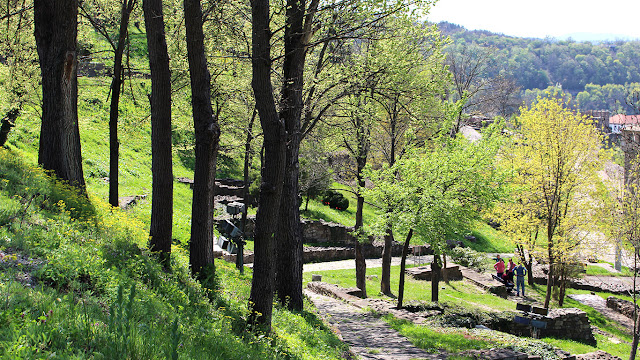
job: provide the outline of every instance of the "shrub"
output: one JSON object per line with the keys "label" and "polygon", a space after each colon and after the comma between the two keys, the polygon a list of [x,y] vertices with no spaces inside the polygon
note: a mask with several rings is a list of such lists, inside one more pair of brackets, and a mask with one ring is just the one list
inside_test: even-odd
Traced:
{"label": "shrub", "polygon": [[485,255],[470,248],[459,247],[455,247],[448,252],[448,255],[458,264],[466,267],[473,268],[479,270],[483,270],[483,263],[488,259]]}
{"label": "shrub", "polygon": [[327,205],[331,208],[339,210],[344,210],[348,209],[349,205],[349,200],[340,193],[332,190],[328,190],[325,195],[322,201],[325,205]]}

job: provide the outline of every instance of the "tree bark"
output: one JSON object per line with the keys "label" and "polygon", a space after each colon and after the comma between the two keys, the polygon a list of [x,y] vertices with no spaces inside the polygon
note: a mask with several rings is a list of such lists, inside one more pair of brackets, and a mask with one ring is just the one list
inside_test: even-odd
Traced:
{"label": "tree bark", "polygon": [[400,309],[403,307],[403,300],[405,280],[406,263],[406,259],[408,254],[410,242],[413,234],[413,229],[410,229],[404,242],[401,260],[401,264],[399,281],[398,298],[397,308]]}
{"label": "tree bark", "polygon": [[381,292],[386,295],[391,296],[392,294],[390,283],[391,273],[391,262],[392,256],[391,250],[393,243],[393,232],[391,227],[387,227],[387,232],[384,237],[384,245],[382,255],[382,267],[381,282],[380,284],[381,288]]}
{"label": "tree bark", "polygon": [[114,207],[119,207],[119,193],[118,189],[119,185],[119,149],[118,130],[119,102],[122,84],[122,76],[123,74],[122,61],[128,30],[129,18],[135,4],[135,0],[123,0],[122,3],[121,17],[119,27],[119,33],[117,46],[115,50],[114,63],[114,67],[111,86],[111,97],[109,119],[110,168],[109,175],[109,204]]}
{"label": "tree bark", "polygon": [[34,16],[35,36],[42,79],[42,118],[38,161],[44,169],[53,171],[55,175],[80,189],[82,193],[86,194],[83,174],[77,108],[77,24],[78,4],[77,0],[64,0],[56,1],[34,0]]}
{"label": "tree bark", "polygon": [[439,302],[439,284],[441,267],[440,262],[440,256],[434,253],[434,258],[431,264],[431,283],[432,287],[431,302]]}
{"label": "tree bark", "polygon": [[151,77],[151,90],[150,101],[151,105],[152,145],[152,207],[150,231],[150,250],[159,253],[164,264],[168,268],[171,249],[172,231],[173,184],[172,163],[171,118],[171,82],[162,8],[162,0],[143,0],[143,4]]}
{"label": "tree bark", "polygon": [[[356,285],[361,291],[362,298],[367,298],[366,283],[366,263],[363,251],[363,244],[364,240],[359,237],[363,236],[363,216],[364,198],[361,194],[360,190],[357,191],[357,204],[354,230],[355,236],[355,252],[356,274]],[[363,176],[363,172],[366,165],[367,156],[366,153],[367,146],[363,146],[362,141],[359,140],[359,145],[358,156],[356,157],[357,167],[357,180],[359,188],[363,188],[365,185],[365,180]],[[361,133],[361,129],[357,129],[357,133]]]}
{"label": "tree bark", "polygon": [[271,65],[270,50],[271,32],[269,26],[269,0],[251,0],[252,14],[252,63],[253,73],[252,84],[264,137],[263,145],[264,149],[264,154],[261,172],[262,180],[254,233],[254,253],[255,257],[251,291],[249,302],[250,314],[248,320],[249,325],[265,331],[270,331],[271,324],[274,282],[274,253],[275,235],[278,226],[278,222],[286,157],[284,141],[286,137],[285,128],[277,113],[271,80]]}
{"label": "tree bark", "polygon": [[7,112],[5,116],[0,122],[0,147],[4,146],[8,138],[9,131],[15,126],[15,121],[21,112],[21,105],[17,108],[13,108]]}
{"label": "tree bark", "polygon": [[277,237],[277,256],[276,289],[280,302],[293,310],[302,310],[303,306],[302,285],[303,245],[300,224],[298,179],[299,181],[299,150],[301,138],[300,130],[303,101],[302,91],[304,82],[305,46],[303,42],[304,34],[305,0],[287,0],[286,23],[284,35],[285,49],[283,68],[284,79],[282,88],[280,117],[284,120],[287,136],[285,177],[280,208],[280,216]]}
{"label": "tree bark", "polygon": [[200,0],[184,0],[184,10],[188,57],[192,97],[192,106],[195,135],[195,163],[193,191],[191,237],[190,246],[190,261],[192,273],[204,276],[201,272],[205,266],[214,266],[213,242],[214,232],[214,194],[216,170],[216,162],[220,133],[217,115],[213,111],[211,103],[210,78],[204,44],[203,17]]}
{"label": "tree bark", "polygon": [[553,264],[550,263],[548,272],[547,277],[546,293],[545,297],[545,301],[543,306],[544,308],[548,308],[550,303],[554,281],[552,280],[554,279],[553,274]]}
{"label": "tree bark", "polygon": [[245,142],[244,160],[243,173],[243,198],[244,208],[242,214],[241,222],[241,226],[240,230],[244,233],[247,225],[248,208],[250,204],[249,199],[250,178],[249,173],[251,161],[252,153],[251,147],[251,143],[253,139],[253,128],[255,120],[257,113],[257,109],[254,109],[247,128],[247,136]]}

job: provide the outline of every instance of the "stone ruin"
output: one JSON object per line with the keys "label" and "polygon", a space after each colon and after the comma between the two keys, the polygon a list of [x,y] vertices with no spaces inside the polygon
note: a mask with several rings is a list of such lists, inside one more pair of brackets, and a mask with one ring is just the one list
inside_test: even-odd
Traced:
{"label": "stone ruin", "polygon": [[611,309],[622,314],[627,317],[633,320],[634,318],[634,307],[636,311],[636,314],[640,313],[640,308],[636,304],[635,307],[633,302],[621,299],[611,296],[606,299],[606,306]]}
{"label": "stone ruin", "polygon": [[[552,337],[573,340],[593,344],[597,343],[592,331],[591,325],[586,312],[576,308],[563,308],[559,309],[553,309],[549,310],[548,315],[542,320],[546,322],[546,329],[540,329],[538,335],[541,337]],[[524,325],[511,321],[497,324],[491,328],[520,336],[530,336],[532,332],[530,325]]]}

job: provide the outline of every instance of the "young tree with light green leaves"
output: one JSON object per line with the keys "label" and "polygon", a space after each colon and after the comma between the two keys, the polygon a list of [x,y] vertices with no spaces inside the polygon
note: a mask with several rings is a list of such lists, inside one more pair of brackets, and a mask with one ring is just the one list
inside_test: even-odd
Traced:
{"label": "young tree with light green leaves", "polygon": [[368,175],[375,187],[366,189],[365,193],[373,203],[391,204],[392,211],[380,214],[375,223],[369,230],[374,233],[384,233],[385,229],[390,226],[402,232],[408,232],[405,242],[401,266],[398,307],[402,307],[405,265],[410,241],[415,237],[430,245],[434,252],[434,260],[432,264],[432,301],[438,301],[438,282],[442,262],[441,257],[445,249],[447,239],[462,231],[467,230],[473,220],[478,219],[484,211],[490,208],[493,202],[502,196],[506,173],[493,164],[503,139],[496,125],[484,131],[481,141],[471,142],[461,136],[451,139],[446,131],[429,147],[412,151],[411,155],[399,160],[393,167],[385,166],[378,170],[369,169]]}
{"label": "young tree with light green leaves", "polygon": [[574,260],[579,246],[592,229],[594,212],[596,205],[594,194],[599,179],[596,172],[602,165],[601,136],[588,118],[569,109],[562,98],[548,97],[542,98],[529,108],[521,108],[521,115],[518,119],[520,128],[510,148],[503,152],[503,159],[513,166],[514,173],[514,183],[513,201],[510,206],[506,205],[505,213],[514,215],[505,219],[507,229],[526,238],[527,232],[532,233],[539,227],[542,231],[541,238],[544,239],[543,254],[549,266],[547,277],[547,291],[544,306],[549,306],[554,280],[559,280],[558,287],[560,291],[559,301],[561,305],[564,295],[562,291],[568,265]]}

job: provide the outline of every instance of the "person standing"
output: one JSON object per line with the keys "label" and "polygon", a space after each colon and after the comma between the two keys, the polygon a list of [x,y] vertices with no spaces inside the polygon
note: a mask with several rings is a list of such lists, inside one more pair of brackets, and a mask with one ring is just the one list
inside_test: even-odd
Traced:
{"label": "person standing", "polygon": [[509,259],[507,266],[506,276],[506,280],[513,283],[514,272],[513,272],[516,266],[512,259]]}
{"label": "person standing", "polygon": [[520,263],[519,263],[517,267],[514,270],[516,277],[516,287],[517,295],[520,295],[520,289],[522,286],[522,296],[525,297],[525,290],[524,279],[527,272],[526,268]]}
{"label": "person standing", "polygon": [[505,264],[503,260],[499,258],[498,258],[496,263],[494,266],[495,270],[496,268],[497,276],[498,278],[502,279],[504,272],[505,268]]}

